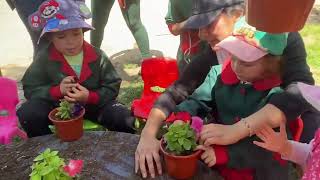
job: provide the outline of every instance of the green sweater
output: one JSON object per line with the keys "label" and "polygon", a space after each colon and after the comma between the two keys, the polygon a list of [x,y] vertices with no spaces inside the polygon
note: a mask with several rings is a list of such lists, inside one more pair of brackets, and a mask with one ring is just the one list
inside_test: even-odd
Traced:
{"label": "green sweater", "polygon": [[[28,99],[40,99],[52,101],[57,101],[63,97],[60,91],[60,84],[63,78],[70,76],[76,76],[76,74],[67,62],[62,54],[57,51],[55,47],[52,45],[48,48],[43,48],[29,67],[23,77],[22,81],[25,97]],[[86,42],[83,43],[83,63],[78,83],[80,84],[89,90],[89,95],[87,104],[92,104],[102,106],[107,102],[113,100],[117,97],[120,88],[121,80],[110,61],[103,51],[92,46]]]}
{"label": "green sweater", "polygon": [[[237,122],[242,118],[246,117],[256,112],[266,104],[271,96],[276,93],[283,92],[278,86],[281,84],[280,78],[276,77],[263,81],[248,84],[240,82],[237,78],[231,67],[230,60],[223,65],[213,66],[202,85],[185,101],[184,101],[177,107],[178,111],[189,111],[193,116],[206,113],[212,110],[217,112],[217,123],[227,125],[231,125]],[[257,136],[253,136],[241,140],[234,144],[225,146],[225,153],[228,157],[228,162],[219,162],[221,157],[217,157],[217,163],[227,164],[230,168],[255,168],[261,166],[265,163],[279,164],[273,158],[273,154],[253,144],[253,140],[257,140]]]}

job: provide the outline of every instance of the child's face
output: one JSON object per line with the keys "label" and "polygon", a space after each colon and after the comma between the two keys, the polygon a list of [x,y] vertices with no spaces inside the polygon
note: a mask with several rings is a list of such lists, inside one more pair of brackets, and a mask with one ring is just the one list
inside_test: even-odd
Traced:
{"label": "child's face", "polygon": [[82,51],[83,41],[83,33],[81,28],[77,28],[79,29],[72,29],[59,32],[53,32],[51,38],[52,42],[57,50],[61,53],[68,56],[73,56],[78,54]]}
{"label": "child's face", "polygon": [[263,57],[256,61],[252,62],[245,62],[241,60],[234,56],[232,58],[231,66],[233,70],[237,76],[239,80],[243,81],[252,82],[265,78],[264,76],[265,72],[265,69],[263,61],[265,60],[265,57]]}
{"label": "child's face", "polygon": [[218,43],[232,34],[232,32],[235,23],[241,14],[230,16],[224,12],[222,12],[212,23],[207,26],[203,27],[199,29],[199,35],[200,39],[204,40],[208,42],[212,48]]}

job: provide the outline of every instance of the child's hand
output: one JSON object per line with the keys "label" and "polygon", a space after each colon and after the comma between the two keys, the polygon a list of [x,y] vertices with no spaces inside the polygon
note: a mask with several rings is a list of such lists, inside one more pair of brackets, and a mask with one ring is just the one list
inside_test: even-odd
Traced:
{"label": "child's hand", "polygon": [[71,91],[68,91],[66,95],[67,96],[64,96],[65,99],[70,102],[79,102],[86,103],[88,99],[89,95],[89,90],[79,84],[76,84],[76,87],[72,87]]}
{"label": "child's hand", "polygon": [[66,92],[72,91],[70,90],[74,87],[76,87],[76,83],[74,77],[72,76],[68,76],[66,77],[61,81],[60,86],[60,91],[63,96],[64,96],[68,93]]}
{"label": "child's hand", "polygon": [[287,138],[287,135],[285,126],[285,122],[281,122],[280,127],[280,131],[279,133],[274,131],[271,127],[267,126],[262,129],[255,134],[264,142],[262,142],[254,141],[253,143],[258,146],[274,152],[281,153],[279,154],[283,155],[287,154],[291,146]]}
{"label": "child's hand", "polygon": [[206,145],[204,146],[209,146],[214,144],[221,145],[228,145],[233,144],[237,142],[241,139],[241,132],[239,132],[241,127],[240,127],[236,124],[232,125],[212,124],[207,124],[209,125],[204,125],[200,133],[200,143]]}
{"label": "child's hand", "polygon": [[201,156],[201,159],[206,163],[208,167],[211,167],[215,165],[216,163],[216,156],[214,150],[211,146],[206,146],[200,145],[195,149],[199,150],[203,150],[204,151]]}

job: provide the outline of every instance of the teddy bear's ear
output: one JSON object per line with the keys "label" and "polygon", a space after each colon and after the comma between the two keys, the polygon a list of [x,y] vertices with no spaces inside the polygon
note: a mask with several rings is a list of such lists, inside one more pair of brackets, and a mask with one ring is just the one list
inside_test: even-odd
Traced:
{"label": "teddy bear's ear", "polygon": [[90,9],[86,6],[85,1],[82,0],[79,0],[75,1],[77,4],[79,8],[80,16],[84,18],[84,19],[88,19],[92,17],[92,15]]}
{"label": "teddy bear's ear", "polygon": [[45,21],[41,16],[42,15],[38,12],[36,12],[32,14],[28,17],[28,22],[31,28],[36,31],[39,31],[44,27]]}

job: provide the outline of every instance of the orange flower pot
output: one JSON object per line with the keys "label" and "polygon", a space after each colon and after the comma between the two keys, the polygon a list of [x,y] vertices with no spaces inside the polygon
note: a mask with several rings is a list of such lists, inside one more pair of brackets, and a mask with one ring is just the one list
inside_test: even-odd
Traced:
{"label": "orange flower pot", "polygon": [[196,173],[197,167],[197,162],[200,156],[201,151],[199,150],[194,152],[193,154],[185,156],[177,156],[169,153],[165,151],[164,145],[164,141],[162,138],[160,148],[162,153],[163,153],[167,171],[170,176],[175,178],[178,179],[187,179],[192,177]]}
{"label": "orange flower pot", "polygon": [[58,110],[55,108],[50,112],[48,116],[51,121],[52,121],[56,128],[56,133],[59,138],[63,141],[74,141],[79,139],[83,134],[83,117],[85,113],[85,109],[82,109],[80,115],[72,119],[64,121],[58,120],[57,119],[55,116]]}
{"label": "orange flower pot", "polygon": [[298,31],[302,29],[314,4],[315,0],[247,0],[246,7],[247,12],[246,13],[247,22],[251,25],[257,28],[258,30],[273,33],[289,32],[293,32]]}

